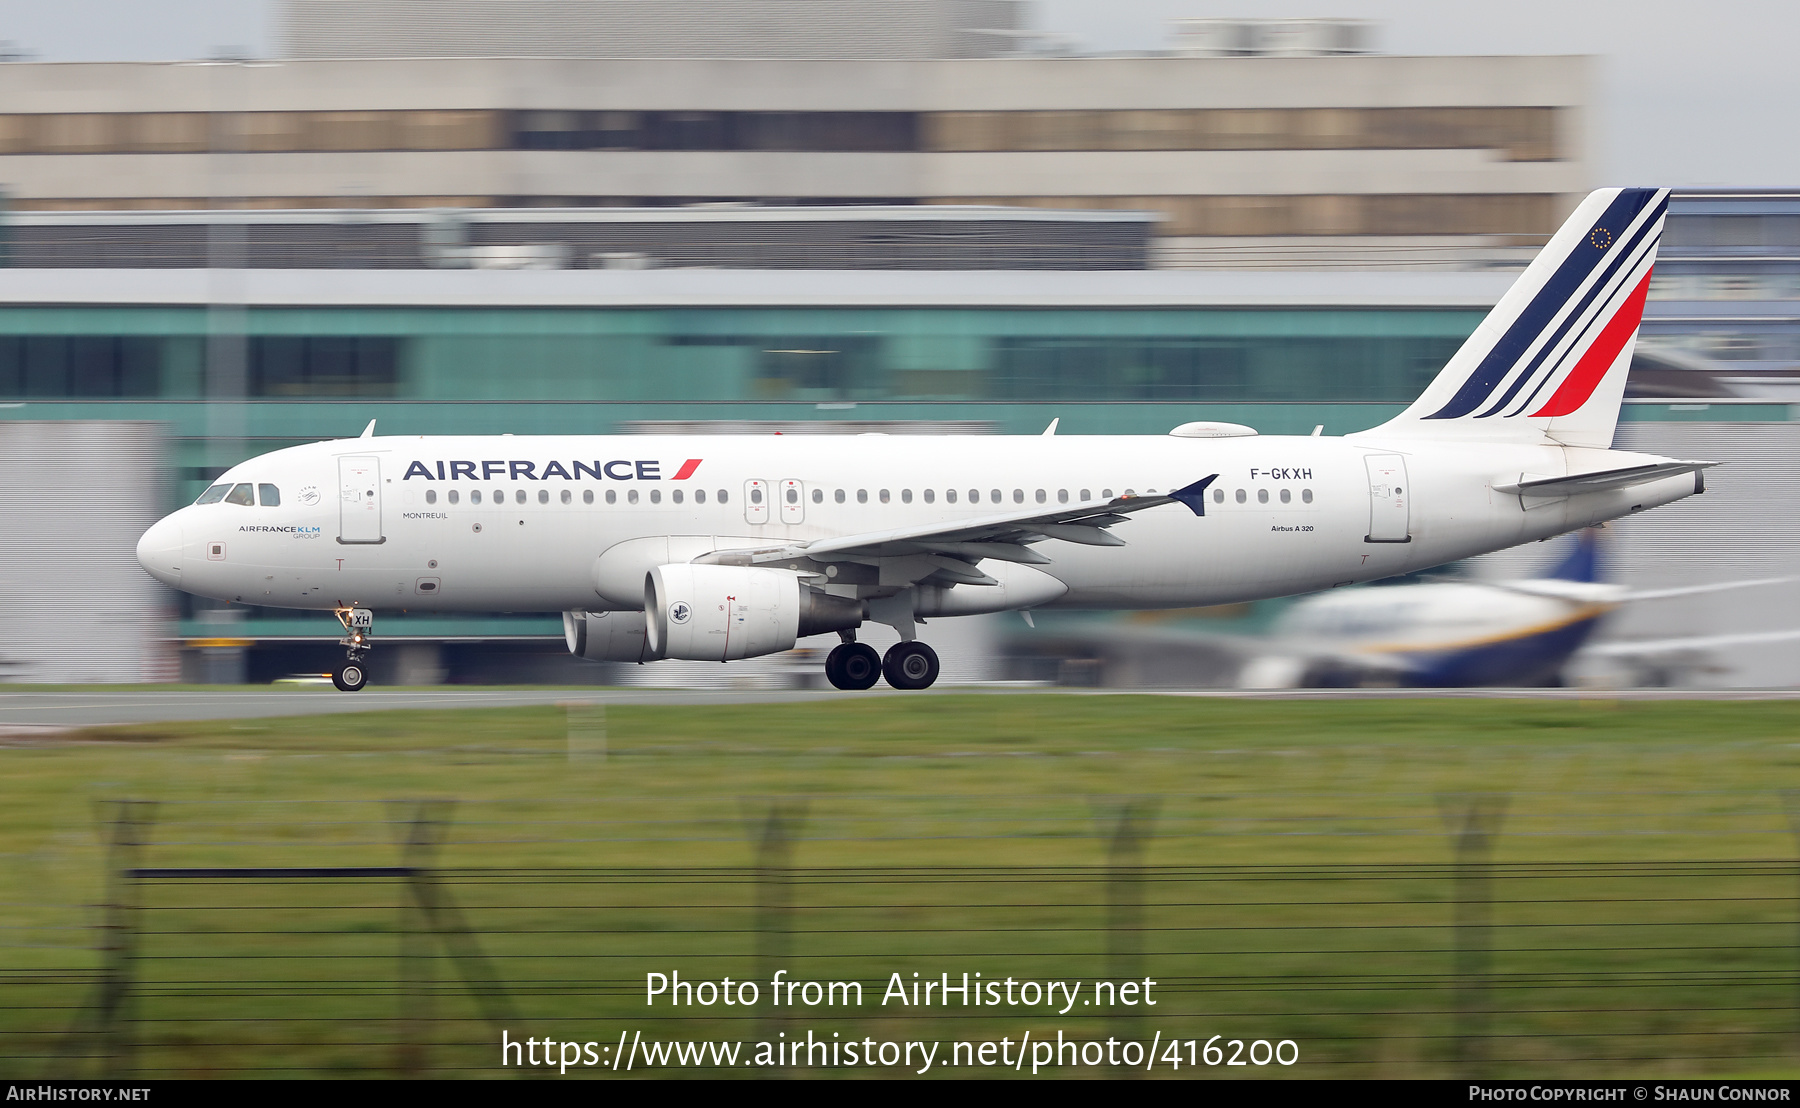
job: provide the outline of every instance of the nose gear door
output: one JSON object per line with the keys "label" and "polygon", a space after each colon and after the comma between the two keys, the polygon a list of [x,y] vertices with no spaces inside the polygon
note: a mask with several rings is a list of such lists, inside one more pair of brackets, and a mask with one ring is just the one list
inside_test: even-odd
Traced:
{"label": "nose gear door", "polygon": [[382,528],[381,491],[379,458],[365,456],[339,457],[340,491],[340,530],[337,542],[341,544],[379,544],[385,541]]}

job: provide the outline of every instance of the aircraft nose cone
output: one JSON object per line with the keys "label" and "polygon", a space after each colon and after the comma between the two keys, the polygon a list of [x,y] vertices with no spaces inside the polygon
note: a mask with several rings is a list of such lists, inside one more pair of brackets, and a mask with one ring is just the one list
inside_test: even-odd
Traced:
{"label": "aircraft nose cone", "polygon": [[178,588],[181,584],[181,558],[183,546],[183,533],[179,523],[170,517],[162,519],[145,532],[137,544],[136,553],[138,561],[149,574],[164,584]]}

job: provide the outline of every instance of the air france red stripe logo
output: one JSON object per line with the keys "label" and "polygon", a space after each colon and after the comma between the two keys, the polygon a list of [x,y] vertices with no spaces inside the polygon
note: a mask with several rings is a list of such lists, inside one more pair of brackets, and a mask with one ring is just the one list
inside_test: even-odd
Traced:
{"label": "air france red stripe logo", "polygon": [[1649,272],[1629,296],[1544,406],[1530,415],[1534,417],[1551,417],[1567,415],[1576,411],[1586,403],[1640,325],[1650,282]]}
{"label": "air france red stripe logo", "polygon": [[682,465],[677,472],[671,479],[677,481],[686,480],[693,475],[701,463],[703,459],[688,459]]}

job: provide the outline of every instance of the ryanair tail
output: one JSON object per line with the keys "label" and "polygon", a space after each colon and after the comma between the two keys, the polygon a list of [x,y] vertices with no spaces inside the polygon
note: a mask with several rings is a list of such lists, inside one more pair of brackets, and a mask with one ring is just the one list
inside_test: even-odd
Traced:
{"label": "ryanair tail", "polygon": [[1668,189],[1600,189],[1587,197],[1414,404],[1371,435],[1610,447],[1666,213]]}

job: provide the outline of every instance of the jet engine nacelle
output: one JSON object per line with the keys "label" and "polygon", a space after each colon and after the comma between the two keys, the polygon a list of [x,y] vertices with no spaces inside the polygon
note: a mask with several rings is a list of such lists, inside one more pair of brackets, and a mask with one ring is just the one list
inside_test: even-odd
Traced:
{"label": "jet engine nacelle", "polygon": [[658,660],[661,656],[652,652],[647,643],[647,622],[644,612],[604,612],[564,611],[563,616],[566,642],[571,653],[586,660],[624,662],[642,662]]}
{"label": "jet engine nacelle", "polygon": [[764,568],[689,563],[662,565],[648,572],[645,583],[645,613],[647,620],[647,648],[661,658],[724,661],[764,655],[792,649],[798,637],[857,627],[863,618],[863,602],[807,587],[792,572]]}

